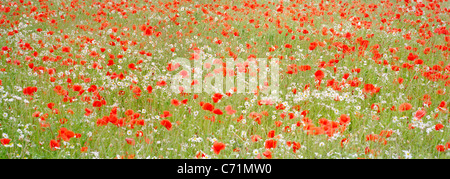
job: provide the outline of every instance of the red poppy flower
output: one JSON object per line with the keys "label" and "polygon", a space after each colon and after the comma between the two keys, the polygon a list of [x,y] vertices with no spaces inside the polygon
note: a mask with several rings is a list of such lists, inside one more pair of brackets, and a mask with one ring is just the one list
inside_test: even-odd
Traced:
{"label": "red poppy flower", "polygon": [[197,160],[199,158],[203,158],[207,156],[202,152],[198,152],[196,156]]}
{"label": "red poppy flower", "polygon": [[363,92],[373,94],[378,93],[380,89],[380,87],[376,87],[372,84],[365,84],[363,91]]}
{"label": "red poppy flower", "polygon": [[301,147],[300,143],[296,142],[293,142],[293,151],[295,154],[297,150],[301,148]]}
{"label": "red poppy flower", "polygon": [[137,131],[136,133],[136,137],[142,137],[144,135],[143,132],[144,131]]}
{"label": "red poppy flower", "polygon": [[413,107],[412,106],[410,103],[402,103],[399,107],[399,111],[401,112],[409,110]]}
{"label": "red poppy flower", "polygon": [[309,50],[314,50],[318,45],[318,43],[316,42],[312,42],[311,44],[310,42]]}
{"label": "red poppy flower", "polygon": [[128,66],[128,68],[133,69],[131,70],[136,70],[136,67],[134,63],[130,63]]}
{"label": "red poppy flower", "polygon": [[161,81],[159,81],[155,84],[158,86],[165,86],[167,83],[163,80]]}
{"label": "red poppy flower", "polygon": [[11,139],[5,138],[1,139],[0,140],[1,144],[4,145],[8,145],[10,143]]}
{"label": "red poppy flower", "polygon": [[236,113],[236,110],[233,110],[231,105],[229,105],[225,107],[225,109],[228,115],[232,115],[232,114]]}
{"label": "red poppy flower", "polygon": [[342,114],[339,119],[340,119],[340,123],[341,125],[348,124],[350,122],[350,118],[345,114]]}
{"label": "red poppy flower", "polygon": [[440,124],[436,124],[435,127],[436,130],[440,130],[440,129],[444,128],[443,124],[439,123]]}
{"label": "red poppy flower", "polygon": [[266,140],[265,143],[265,148],[268,149],[272,148],[276,148],[277,141],[272,139],[268,139],[270,140]]}
{"label": "red poppy flower", "polygon": [[269,138],[273,138],[275,136],[275,132],[276,131],[272,130],[268,132],[268,136]]}
{"label": "red poppy flower", "polygon": [[172,128],[172,124],[169,120],[165,119],[166,120],[163,120],[159,123],[162,125],[168,130],[170,131]]}
{"label": "red poppy flower", "polygon": [[256,142],[261,139],[262,139],[261,136],[257,135],[253,135],[252,137],[251,135],[251,140],[252,142]]}
{"label": "red poppy flower", "polygon": [[135,143],[134,139],[130,138],[126,138],[125,141],[126,139],[127,144],[131,145],[135,145]]}
{"label": "red poppy flower", "polygon": [[55,151],[58,147],[59,149],[60,145],[59,141],[53,140],[51,140],[50,143],[50,147],[52,151]]}
{"label": "red poppy flower", "polygon": [[276,121],[274,122],[276,127],[280,127],[282,124],[282,122],[280,121]]}
{"label": "red poppy flower", "polygon": [[147,88],[148,93],[152,93],[152,89],[153,89],[151,85],[150,84]]}
{"label": "red poppy flower", "polygon": [[131,109],[129,109],[125,111],[125,115],[128,116],[130,116],[134,114],[134,111]]}
{"label": "red poppy flower", "polygon": [[202,109],[204,110],[213,111],[214,109],[214,105],[213,105],[210,103],[206,103],[202,105]]}
{"label": "red poppy flower", "polygon": [[67,129],[63,127],[64,128],[62,128],[58,131],[59,133],[57,137],[58,138],[60,138],[64,140],[65,141],[69,141],[70,139],[71,138],[75,136],[75,133],[74,132]]}
{"label": "red poppy flower", "polygon": [[222,115],[224,113],[219,109],[217,108],[213,110],[213,113],[218,115]]}
{"label": "red poppy flower", "polygon": [[426,112],[427,111],[422,110],[419,110],[415,113],[415,117],[418,119],[420,119],[425,116]]}
{"label": "red poppy flower", "polygon": [[316,79],[318,80],[322,80],[324,76],[325,75],[323,71],[319,70],[317,70],[314,74]]}
{"label": "red poppy flower", "polygon": [[84,88],[80,85],[74,85],[73,88],[73,90],[78,92],[82,90]]}
{"label": "red poppy flower", "polygon": [[306,71],[311,70],[311,67],[308,65],[301,65],[300,67],[299,65],[299,70],[302,71]]}
{"label": "red poppy flower", "polygon": [[169,113],[171,112],[169,111],[163,111],[163,114],[160,115],[161,118],[165,118],[170,117],[173,115]]}
{"label": "red poppy flower", "polygon": [[37,91],[37,87],[27,87],[23,89],[23,94],[26,95],[33,96],[36,91]]}
{"label": "red poppy flower", "polygon": [[345,139],[342,139],[340,143],[342,148],[344,147],[345,146],[343,145],[348,143],[348,139],[347,138],[343,138]]}
{"label": "red poppy flower", "polygon": [[101,107],[102,105],[101,101],[94,101],[93,106],[94,107]]}
{"label": "red poppy flower", "polygon": [[438,107],[441,109],[445,109],[447,106],[446,102],[445,101],[441,101],[441,102]]}
{"label": "red poppy flower", "polygon": [[176,99],[172,99],[171,102],[172,105],[175,106],[179,106],[180,104],[180,102]]}
{"label": "red poppy flower", "polygon": [[444,152],[446,150],[444,145],[437,145],[436,148],[439,152]]}
{"label": "red poppy flower", "polygon": [[86,111],[85,116],[89,116],[93,111],[91,109],[87,108],[85,108],[85,113]]}
{"label": "red poppy flower", "polygon": [[53,108],[55,104],[53,103],[48,103],[47,106],[48,108],[53,109]]}
{"label": "red poppy flower", "polygon": [[222,94],[218,93],[214,94],[214,96],[212,98],[214,103],[216,103],[224,96]]}
{"label": "red poppy flower", "polygon": [[267,151],[263,152],[263,154],[267,159],[271,159],[272,157],[272,152],[269,150],[265,150]]}
{"label": "red poppy flower", "polygon": [[216,141],[213,145],[213,148],[212,148],[215,154],[216,152],[217,156],[219,154],[221,150],[224,150],[226,146],[224,145],[226,144],[221,143]]}

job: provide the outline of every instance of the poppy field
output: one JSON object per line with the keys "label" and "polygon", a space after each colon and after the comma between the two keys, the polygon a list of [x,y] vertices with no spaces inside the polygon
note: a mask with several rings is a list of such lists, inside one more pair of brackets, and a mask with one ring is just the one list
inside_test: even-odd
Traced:
{"label": "poppy field", "polygon": [[[0,159],[93,159],[97,158],[116,159],[336,159],[441,159],[450,158],[450,117],[448,108],[450,84],[450,3],[446,0],[239,0],[233,1],[217,0],[1,0],[0,8]],[[237,85],[248,85],[242,92],[236,87],[220,86],[222,79],[231,79]],[[183,58],[191,68],[172,62],[177,58]],[[259,85],[250,88],[251,77],[259,77]],[[186,81],[188,86],[173,86],[178,81]],[[239,73],[245,77],[244,81],[233,80]],[[264,92],[270,85],[274,86],[271,93]],[[265,76],[260,75],[263,70],[272,72]],[[253,70],[251,63],[259,64]],[[236,67],[227,62],[236,62]]]}

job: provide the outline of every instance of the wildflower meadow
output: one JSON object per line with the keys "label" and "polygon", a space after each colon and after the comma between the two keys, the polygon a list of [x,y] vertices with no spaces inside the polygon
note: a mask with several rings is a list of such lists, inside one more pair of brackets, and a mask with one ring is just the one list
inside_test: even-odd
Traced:
{"label": "wildflower meadow", "polygon": [[1,0],[0,8],[0,158],[5,159],[278,159],[450,159],[450,119],[448,105],[450,98],[450,2],[445,0],[224,0]]}

